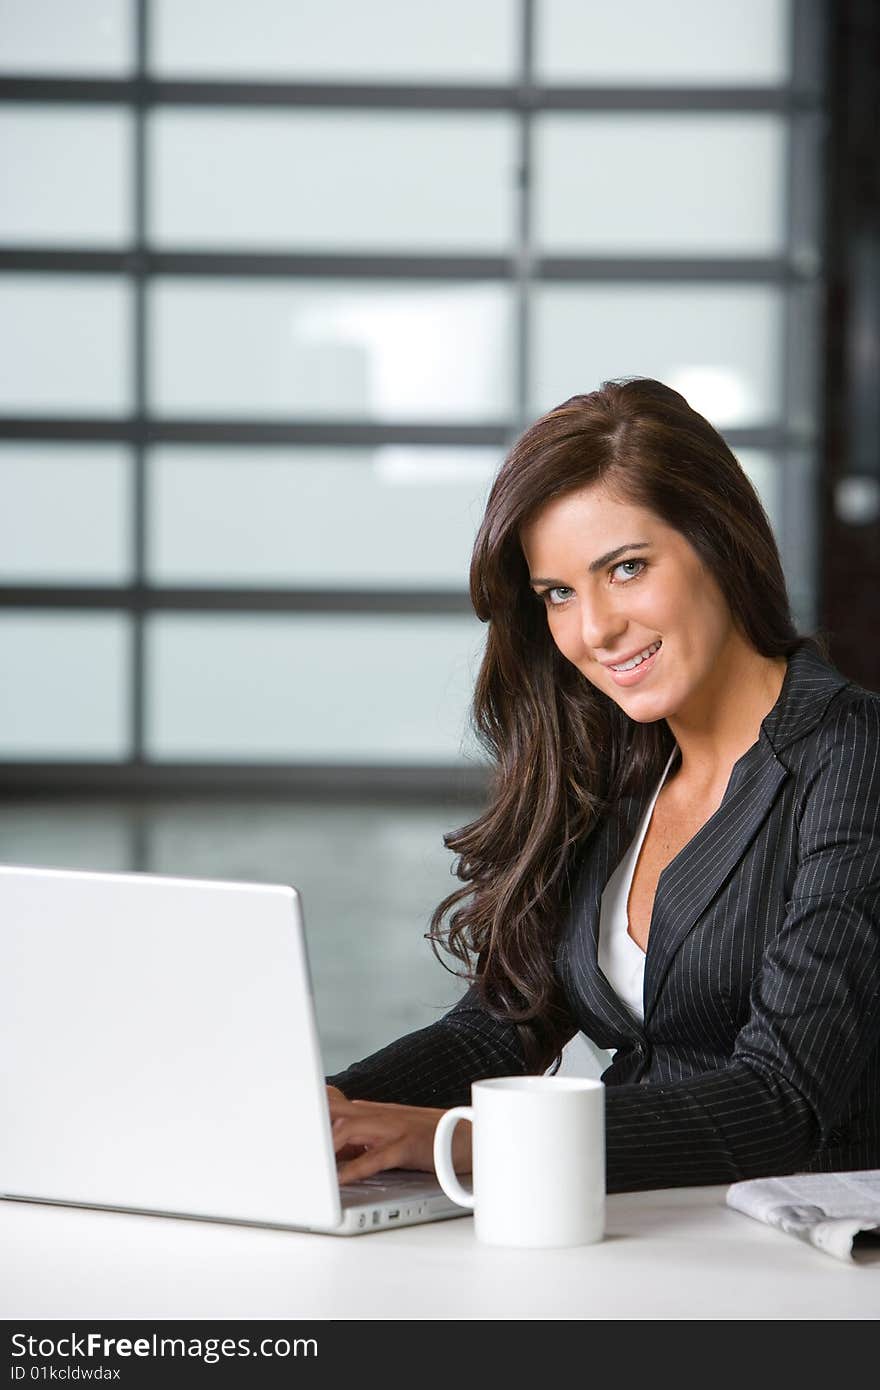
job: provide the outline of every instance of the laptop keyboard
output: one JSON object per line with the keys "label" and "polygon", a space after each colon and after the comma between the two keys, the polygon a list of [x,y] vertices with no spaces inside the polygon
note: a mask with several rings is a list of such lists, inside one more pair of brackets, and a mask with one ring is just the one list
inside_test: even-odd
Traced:
{"label": "laptop keyboard", "polygon": [[439,1190],[439,1186],[432,1174],[410,1170],[387,1170],[381,1173],[359,1180],[353,1184],[340,1184],[340,1194],[344,1202],[370,1201],[385,1198],[403,1197],[420,1193],[433,1194]]}

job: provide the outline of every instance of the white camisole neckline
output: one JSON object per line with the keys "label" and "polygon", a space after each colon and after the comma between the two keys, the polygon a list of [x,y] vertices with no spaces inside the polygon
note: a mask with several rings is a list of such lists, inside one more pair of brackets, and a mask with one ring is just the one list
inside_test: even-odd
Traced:
{"label": "white camisole neckline", "polygon": [[608,881],[603,892],[600,905],[598,963],[600,969],[617,994],[637,1020],[642,1021],[644,1017],[644,978],[646,955],[629,934],[627,906],[634,872],[656,801],[678,749],[675,745],[649,803],[642,816],[633,841]]}

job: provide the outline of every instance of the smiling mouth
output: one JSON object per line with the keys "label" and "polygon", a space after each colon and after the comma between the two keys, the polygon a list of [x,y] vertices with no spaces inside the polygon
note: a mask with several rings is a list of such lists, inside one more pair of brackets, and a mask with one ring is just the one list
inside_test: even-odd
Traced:
{"label": "smiling mouth", "polygon": [[662,639],[651,644],[628,660],[619,664],[608,664],[608,669],[618,673],[628,672],[635,669],[654,655],[662,645]]}

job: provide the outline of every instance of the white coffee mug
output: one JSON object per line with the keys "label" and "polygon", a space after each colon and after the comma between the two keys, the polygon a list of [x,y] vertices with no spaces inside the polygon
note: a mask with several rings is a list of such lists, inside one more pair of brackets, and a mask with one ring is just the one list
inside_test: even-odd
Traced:
{"label": "white coffee mug", "polygon": [[[605,1200],[604,1085],[598,1080],[566,1076],[510,1076],[477,1081],[471,1087],[472,1105],[456,1107],[442,1115],[434,1136],[434,1163],[439,1182],[452,1201],[474,1209],[476,1238],[491,1245],[530,1247],[573,1246],[597,1242],[603,1237]],[[453,1130],[461,1119],[473,1124],[472,1152],[473,1192],[463,1188],[455,1173],[451,1157]]]}

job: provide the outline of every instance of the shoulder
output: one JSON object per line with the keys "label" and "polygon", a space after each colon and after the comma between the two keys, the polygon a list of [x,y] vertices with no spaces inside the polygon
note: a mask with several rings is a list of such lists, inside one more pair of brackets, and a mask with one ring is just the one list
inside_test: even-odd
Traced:
{"label": "shoulder", "polygon": [[814,729],[799,745],[787,750],[797,761],[797,818],[802,845],[822,845],[847,861],[855,857],[874,865],[869,876],[875,876],[880,845],[880,696],[849,683],[837,694]]}
{"label": "shoulder", "polygon": [[782,694],[765,731],[776,758],[792,779],[794,820],[801,835],[824,837],[831,826],[843,837],[858,824],[873,837],[877,834],[880,803],[880,696],[851,681],[814,650],[805,649],[791,657]]}
{"label": "shoulder", "polygon": [[792,769],[813,762],[817,756],[836,750],[842,753],[849,747],[855,750],[876,743],[880,729],[880,695],[865,689],[851,681],[813,648],[806,646],[791,655],[779,700],[761,727],[777,756]]}
{"label": "shoulder", "polygon": [[812,733],[811,741],[817,755],[844,757],[856,755],[877,757],[880,746],[880,695],[849,682],[832,699]]}

